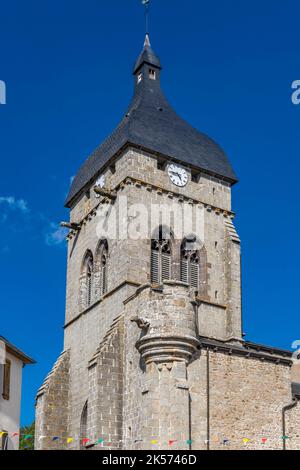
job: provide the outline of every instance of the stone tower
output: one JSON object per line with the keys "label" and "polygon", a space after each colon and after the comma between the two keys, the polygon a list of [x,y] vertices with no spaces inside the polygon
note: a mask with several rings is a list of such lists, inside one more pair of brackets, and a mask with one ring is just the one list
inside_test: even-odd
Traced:
{"label": "stone tower", "polygon": [[[148,34],[143,49],[134,67],[134,96],[127,112],[116,130],[85,162],[74,180],[65,204],[70,210],[65,331],[64,350],[36,396],[36,449],[43,449],[168,449],[204,449],[219,445],[220,437],[213,441],[212,434],[228,433],[233,449],[243,445],[237,438],[244,432],[251,437],[261,432],[281,433],[282,408],[297,398],[291,386],[291,356],[289,352],[245,342],[242,335],[241,306],[240,241],[233,224],[234,214],[231,208],[231,187],[237,181],[226,155],[216,143],[178,117],[161,90],[161,62],[152,49]],[[290,429],[295,425],[295,405],[288,416]],[[254,406],[253,397],[262,397]],[[283,445],[278,438],[274,447]]]}

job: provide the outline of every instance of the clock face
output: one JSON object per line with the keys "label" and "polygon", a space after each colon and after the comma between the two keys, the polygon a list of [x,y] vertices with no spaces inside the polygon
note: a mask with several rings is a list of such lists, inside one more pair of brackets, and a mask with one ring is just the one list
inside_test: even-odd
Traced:
{"label": "clock face", "polygon": [[106,176],[102,175],[97,179],[96,184],[96,186],[100,186],[98,187],[103,188],[105,184],[105,177]]}
{"label": "clock face", "polygon": [[[104,175],[100,175],[98,179],[96,180],[95,185],[96,186],[101,188],[102,189],[104,188],[105,184],[105,177]],[[100,198],[101,196],[100,194],[96,194],[96,198]]]}
{"label": "clock face", "polygon": [[188,182],[188,175],[185,169],[178,165],[174,164],[170,164],[168,168],[168,172],[170,179],[175,186],[184,187]]}

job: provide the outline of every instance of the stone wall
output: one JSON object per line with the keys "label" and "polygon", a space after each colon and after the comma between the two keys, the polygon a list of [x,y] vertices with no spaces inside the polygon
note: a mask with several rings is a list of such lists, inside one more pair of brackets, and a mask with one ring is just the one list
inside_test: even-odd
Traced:
{"label": "stone wall", "polygon": [[[123,301],[133,292],[133,287],[125,285],[113,293],[108,293],[102,301],[84,312],[79,318],[68,325],[65,329],[65,348],[70,350],[70,373],[69,422],[69,431],[72,436],[79,435],[81,415],[86,402],[89,401],[89,364],[102,342],[106,337],[112,326],[116,317],[124,311]],[[78,448],[78,443],[74,442],[69,448]],[[102,399],[101,386],[99,392],[100,399]],[[100,425],[98,431],[102,433]]]}
{"label": "stone wall", "polygon": [[94,448],[98,450],[109,448],[118,449],[122,448],[123,410],[123,377],[124,355],[124,324],[123,317],[119,317],[115,321],[106,335],[88,366],[89,373],[88,384],[89,382],[88,405],[88,421],[87,426],[88,432],[86,437],[90,439],[90,443],[94,443],[103,438],[104,442],[94,446],[88,446],[88,448]]}
{"label": "stone wall", "polygon": [[[38,392],[36,401],[35,440],[35,450],[46,450],[67,449],[68,427],[70,389],[69,375],[70,365],[70,351],[64,351],[59,357],[52,370],[47,377],[43,385]],[[59,440],[53,441],[53,437],[59,437]]]}
{"label": "stone wall", "polygon": [[[282,434],[282,408],[292,401],[291,388],[291,368],[287,365],[249,357],[226,354],[219,352],[201,350],[199,357],[188,366],[188,380],[191,394],[192,428],[193,449],[208,449],[206,440],[210,440],[208,448],[217,450],[238,449],[252,450],[257,449],[282,449],[283,445]],[[286,444],[293,449],[300,449],[300,440],[296,422],[299,423],[300,403],[297,407],[287,413],[287,435],[291,437]],[[209,374],[207,374],[207,354],[209,354]],[[209,435],[207,431],[207,419],[209,419]],[[250,439],[246,443],[243,439]]]}

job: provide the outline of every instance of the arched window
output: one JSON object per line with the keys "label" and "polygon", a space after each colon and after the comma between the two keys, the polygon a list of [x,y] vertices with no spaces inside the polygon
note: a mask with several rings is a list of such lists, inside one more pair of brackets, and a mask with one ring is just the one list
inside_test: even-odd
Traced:
{"label": "arched window", "polygon": [[184,239],[181,246],[181,281],[186,283],[190,285],[193,289],[199,290],[200,270],[200,258],[197,243],[196,237],[190,236]]}
{"label": "arched window", "polygon": [[90,306],[92,302],[92,297],[93,277],[93,261],[92,257],[90,257],[87,262],[87,271],[86,275],[87,283],[87,297],[86,302],[87,306]]}
{"label": "arched window", "polygon": [[107,276],[108,278],[108,244],[107,240],[101,240],[98,246],[96,253],[95,277],[95,295],[97,299],[102,297],[107,291],[108,287]]}
{"label": "arched window", "polygon": [[159,284],[166,280],[171,280],[171,245],[170,232],[162,228],[164,227],[159,227],[158,233],[154,236],[156,237],[151,240],[151,282]]}
{"label": "arched window", "polygon": [[80,281],[80,302],[82,308],[87,308],[92,304],[93,300],[93,283],[94,269],[93,256],[90,250],[88,250],[85,256],[82,267],[82,271]]}
{"label": "arched window", "polygon": [[88,410],[88,402],[87,400],[83,408],[83,410],[81,415],[80,426],[80,446],[81,450],[86,448],[85,443],[86,442],[85,439],[87,439],[87,430]]}

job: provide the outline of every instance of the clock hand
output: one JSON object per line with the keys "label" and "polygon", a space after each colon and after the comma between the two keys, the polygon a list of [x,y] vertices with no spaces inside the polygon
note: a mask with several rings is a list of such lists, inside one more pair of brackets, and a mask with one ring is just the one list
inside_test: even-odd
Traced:
{"label": "clock hand", "polygon": [[181,179],[181,175],[177,172],[171,171],[171,173],[177,176]]}

